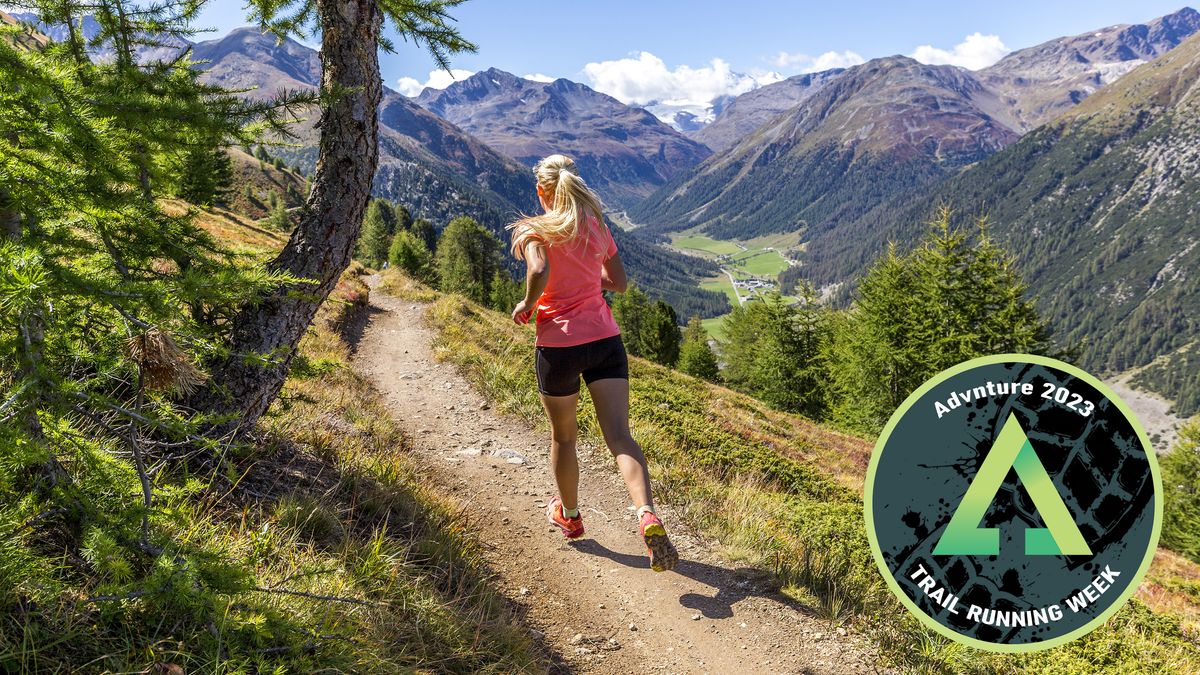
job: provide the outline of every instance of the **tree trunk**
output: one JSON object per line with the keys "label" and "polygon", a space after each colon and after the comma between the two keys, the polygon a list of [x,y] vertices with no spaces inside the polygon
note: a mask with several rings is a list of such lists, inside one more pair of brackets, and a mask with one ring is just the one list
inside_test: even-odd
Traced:
{"label": "tree trunk", "polygon": [[292,359],[320,304],[325,300],[350,261],[368,201],[378,159],[377,114],[382,88],[377,49],[382,17],[374,0],[317,0],[322,36],[322,92],[350,91],[322,107],[320,147],[313,187],[296,229],[284,249],[270,265],[272,269],[313,280],[315,284],[286,286],[243,308],[234,320],[229,355],[214,365],[212,380],[188,401],[190,406],[199,411],[227,417],[209,431],[213,435],[247,431],[264,414],[283,386]]}

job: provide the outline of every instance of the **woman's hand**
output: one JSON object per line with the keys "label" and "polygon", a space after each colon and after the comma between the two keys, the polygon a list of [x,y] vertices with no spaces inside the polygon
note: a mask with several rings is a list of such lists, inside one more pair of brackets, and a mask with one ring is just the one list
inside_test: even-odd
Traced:
{"label": "woman's hand", "polygon": [[511,315],[514,322],[519,325],[524,325],[528,323],[536,306],[536,303],[531,303],[523,299],[515,307]]}

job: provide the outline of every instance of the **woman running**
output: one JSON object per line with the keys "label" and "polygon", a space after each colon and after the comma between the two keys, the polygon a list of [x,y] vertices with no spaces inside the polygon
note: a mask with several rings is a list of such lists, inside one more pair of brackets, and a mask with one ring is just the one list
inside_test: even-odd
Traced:
{"label": "woman running", "polygon": [[514,322],[525,325],[536,311],[536,373],[541,400],[551,423],[551,462],[559,493],[548,502],[547,517],[570,540],[585,534],[578,502],[579,469],[576,453],[577,428],[576,415],[581,375],[592,397],[601,431],[624,479],[635,507],[653,571],[673,569],[679,557],[654,509],[646,458],[629,431],[628,361],[618,327],[601,291],[625,292],[628,281],[612,235],[603,221],[601,202],[580,177],[572,158],[556,154],[541,160],[536,166],[537,193],[545,213],[514,222],[512,253],[527,264],[525,297],[512,312]]}

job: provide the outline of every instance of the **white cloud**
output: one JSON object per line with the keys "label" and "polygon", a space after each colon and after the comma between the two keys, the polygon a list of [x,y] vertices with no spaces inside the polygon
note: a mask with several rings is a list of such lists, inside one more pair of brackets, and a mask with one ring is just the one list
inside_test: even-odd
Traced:
{"label": "white cloud", "polygon": [[[734,72],[726,61],[714,57],[707,66],[695,68],[684,64],[669,69],[662,59],[649,52],[642,51],[634,57],[585,64],[583,74],[592,88],[610,95],[628,104],[644,105],[654,102],[676,106],[708,106],[714,98],[724,95],[739,95],[764,83],[753,75]],[[762,81],[772,81],[763,76]]]}
{"label": "white cloud", "polygon": [[963,41],[949,50],[942,49],[929,45],[918,46],[911,55],[915,60],[932,65],[956,65],[972,70],[982,69],[993,64],[1011,51],[997,35],[987,35],[977,32],[965,37]]}
{"label": "white cloud", "polygon": [[548,83],[555,81],[557,78],[540,73],[524,74],[523,79],[529,80],[537,82]]}
{"label": "white cloud", "polygon": [[865,63],[865,58],[854,51],[846,50],[841,52],[833,51],[827,51],[815,57],[801,53],[779,52],[772,61],[775,66],[785,69],[795,69],[805,73],[822,71],[837,68],[845,68]]}
{"label": "white cloud", "polygon": [[458,69],[453,69],[449,71],[439,69],[430,72],[427,80],[423,83],[414,78],[408,77],[401,77],[397,82],[397,89],[401,94],[411,97],[417,96],[427,87],[438,89],[443,89],[454,82],[463,80],[473,75],[473,71]]}

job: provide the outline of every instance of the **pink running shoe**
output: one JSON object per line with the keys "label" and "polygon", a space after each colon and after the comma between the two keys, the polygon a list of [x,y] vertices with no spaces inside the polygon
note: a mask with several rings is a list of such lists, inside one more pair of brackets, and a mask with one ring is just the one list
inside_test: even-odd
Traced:
{"label": "pink running shoe", "polygon": [[650,559],[651,569],[656,572],[668,571],[674,568],[678,562],[679,557],[676,549],[669,539],[662,521],[652,512],[648,511],[642,514],[640,521],[640,530],[646,545]]}
{"label": "pink running shoe", "polygon": [[547,518],[550,523],[557,526],[561,529],[564,536],[568,539],[575,539],[581,537],[584,533],[584,529],[581,514],[573,518],[567,518],[563,516],[562,502],[560,497],[556,496],[552,498],[547,506]]}

